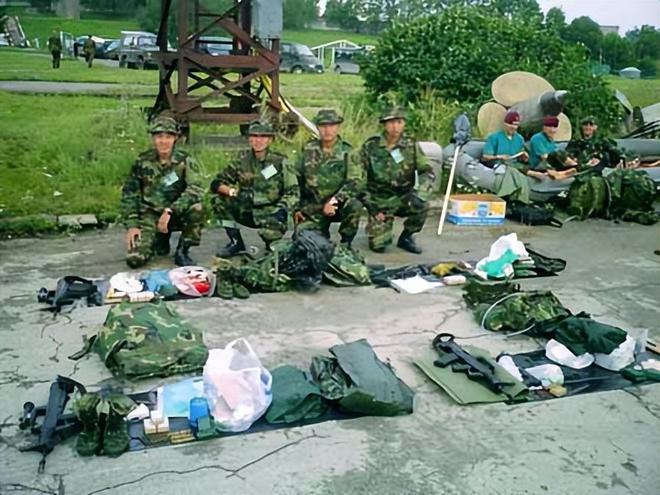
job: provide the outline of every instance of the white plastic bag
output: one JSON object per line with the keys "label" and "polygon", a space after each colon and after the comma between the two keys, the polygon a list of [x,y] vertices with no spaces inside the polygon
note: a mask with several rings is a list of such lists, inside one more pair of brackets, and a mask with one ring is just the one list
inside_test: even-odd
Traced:
{"label": "white plastic bag", "polygon": [[259,358],[245,339],[240,338],[231,342],[223,349],[213,349],[209,351],[209,355],[203,370],[204,392],[216,423],[216,427],[223,431],[240,432],[249,429],[253,422],[263,415],[272,402],[272,377],[268,370],[261,365]]}
{"label": "white plastic bag", "polygon": [[598,353],[594,353],[595,359],[595,364],[610,371],[618,371],[634,362],[635,358],[634,354],[635,344],[635,339],[628,335],[627,334],[625,341],[621,344],[609,354]]}
{"label": "white plastic bag", "polygon": [[478,262],[474,273],[484,279],[499,279],[512,276],[514,272],[513,266],[513,262],[521,258],[526,258],[529,256],[523,243],[518,240],[516,232],[499,237],[491,246],[489,255]]}
{"label": "white plastic bag", "polygon": [[591,365],[594,361],[594,356],[589,353],[585,353],[578,356],[574,354],[565,346],[559,342],[551,338],[546,345],[545,352],[545,356],[549,359],[561,365],[576,369],[582,369]]}

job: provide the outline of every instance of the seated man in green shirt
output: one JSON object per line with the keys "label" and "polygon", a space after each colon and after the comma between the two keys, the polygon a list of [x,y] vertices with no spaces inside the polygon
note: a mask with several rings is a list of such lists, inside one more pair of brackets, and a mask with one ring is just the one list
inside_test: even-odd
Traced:
{"label": "seated man in green shirt", "polygon": [[514,111],[510,111],[505,115],[503,129],[489,135],[484,146],[481,162],[488,167],[493,168],[499,163],[503,162],[506,164],[516,166],[522,162],[526,162],[528,158],[523,137],[517,131],[520,124],[520,117],[518,113]]}
{"label": "seated man in green shirt", "polygon": [[537,133],[530,139],[529,146],[529,154],[530,176],[537,178],[541,180],[547,176],[555,180],[561,180],[572,176],[576,171],[577,161],[572,158],[565,153],[558,150],[557,144],[554,140],[559,124],[559,119],[555,116],[546,116],[543,120],[543,127],[541,132]]}

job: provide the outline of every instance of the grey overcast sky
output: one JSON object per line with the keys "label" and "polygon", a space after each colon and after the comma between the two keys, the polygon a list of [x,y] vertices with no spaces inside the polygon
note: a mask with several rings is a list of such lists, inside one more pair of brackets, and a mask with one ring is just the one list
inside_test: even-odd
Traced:
{"label": "grey overcast sky", "polygon": [[[660,0],[537,0],[544,12],[553,7],[560,7],[564,12],[568,22],[579,16],[588,16],[601,25],[619,25],[619,34],[623,35],[627,31],[645,24],[660,27]],[[325,0],[321,0],[321,5],[325,6]]]}

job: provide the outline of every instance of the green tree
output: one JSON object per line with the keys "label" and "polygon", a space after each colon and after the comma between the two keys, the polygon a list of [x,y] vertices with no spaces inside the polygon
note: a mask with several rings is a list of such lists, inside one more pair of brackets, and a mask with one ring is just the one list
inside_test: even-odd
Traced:
{"label": "green tree", "polygon": [[283,5],[283,24],[286,29],[302,29],[308,26],[316,20],[318,16],[316,0],[284,0]]}
{"label": "green tree", "polygon": [[329,25],[337,26],[343,29],[358,30],[360,23],[359,19],[358,0],[327,0],[324,16]]}
{"label": "green tree", "polygon": [[602,44],[603,63],[607,64],[613,69],[618,70],[635,64],[635,56],[634,56],[632,43],[627,38],[621,38],[617,33],[610,33],[604,36]]}
{"label": "green tree", "polygon": [[433,90],[442,98],[449,101],[458,101],[467,107],[473,107],[491,99],[490,88],[492,81],[502,73],[514,70],[530,71],[544,77],[558,89],[565,89],[571,93],[565,113],[576,118],[593,113],[599,115],[604,128],[613,126],[617,119],[618,108],[613,104],[610,90],[601,78],[592,76],[584,48],[565,42],[539,24],[515,22],[505,17],[492,15],[492,10],[484,7],[455,6],[444,9],[439,15],[421,18],[404,24],[397,24],[382,34],[375,49],[370,55],[362,71],[368,93],[373,100],[394,92],[403,102],[415,102],[424,91]]}
{"label": "green tree", "polygon": [[545,25],[547,29],[554,33],[563,38],[565,37],[565,32],[567,28],[566,18],[564,13],[559,7],[554,7],[549,9],[545,17]]}
{"label": "green tree", "polygon": [[599,60],[603,35],[598,24],[590,18],[586,16],[582,16],[573,20],[567,28],[565,32],[564,39],[570,42],[579,43],[585,46],[592,60]]}

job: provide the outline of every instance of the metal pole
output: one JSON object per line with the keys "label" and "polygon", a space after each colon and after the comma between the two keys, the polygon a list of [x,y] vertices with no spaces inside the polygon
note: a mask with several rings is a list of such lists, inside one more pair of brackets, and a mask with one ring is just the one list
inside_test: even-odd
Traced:
{"label": "metal pole", "polygon": [[449,199],[454,178],[455,170],[459,153],[462,146],[456,143],[456,147],[454,152],[452,164],[443,203],[437,234],[440,236],[442,233],[447,211]]}

